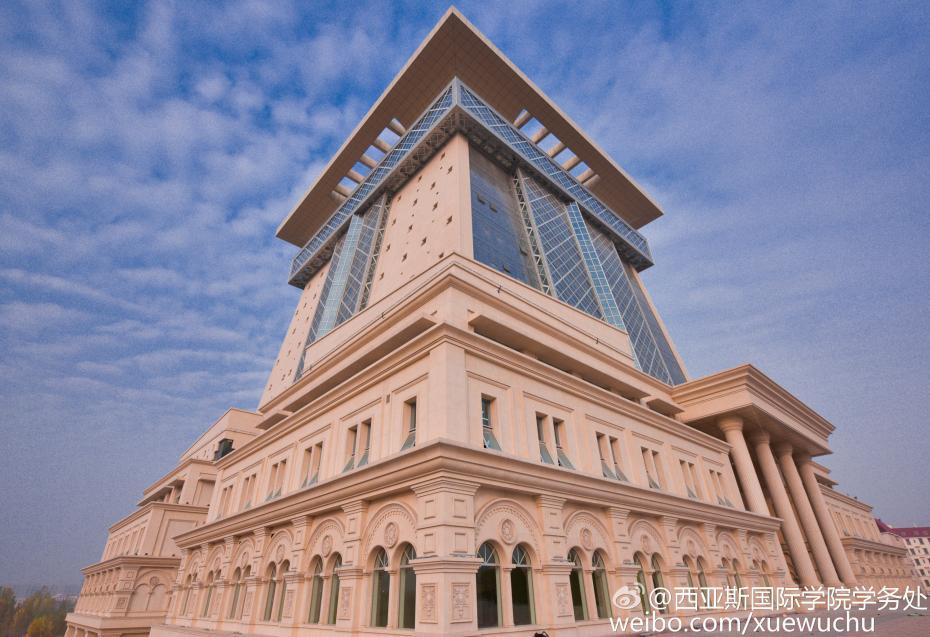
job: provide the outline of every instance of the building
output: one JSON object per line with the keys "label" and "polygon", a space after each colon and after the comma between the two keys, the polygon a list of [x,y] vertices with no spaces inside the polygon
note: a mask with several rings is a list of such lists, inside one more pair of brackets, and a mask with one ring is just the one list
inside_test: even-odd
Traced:
{"label": "building", "polygon": [[913,567],[913,571],[924,591],[930,593],[930,526],[898,527],[891,527],[879,519],[875,519],[876,524],[883,536],[887,534],[896,538],[906,549]]}
{"label": "building", "polygon": [[[641,228],[663,214],[656,203],[460,13],[450,8],[279,228],[278,237],[298,247],[289,279],[302,292],[256,413],[237,412],[243,436],[195,465],[213,484],[191,503],[190,457],[146,493],[175,507],[195,504],[198,519],[168,535],[157,569],[110,553],[88,570],[81,605],[69,619],[69,637],[145,632],[164,637],[224,631],[273,636],[349,634],[465,635],[479,633],[605,635],[610,615],[621,612],[611,605],[611,593],[623,585],[656,587],[855,586],[865,579],[835,521],[848,504],[817,459],[829,454],[830,423],[750,364],[692,380],[640,278],[653,259]],[[139,539],[119,543],[137,517],[156,506],[146,498],[140,511],[113,527],[109,544],[135,547]],[[862,537],[867,549],[900,561],[902,550]],[[904,568],[868,578],[869,583],[906,581]],[[660,604],[659,612],[686,614],[719,611]],[[206,446],[232,438],[221,420]],[[155,571],[163,591],[153,598]]]}

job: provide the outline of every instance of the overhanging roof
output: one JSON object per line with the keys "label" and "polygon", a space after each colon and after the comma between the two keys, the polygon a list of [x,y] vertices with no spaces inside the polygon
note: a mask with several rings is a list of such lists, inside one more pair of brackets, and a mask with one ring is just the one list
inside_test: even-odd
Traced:
{"label": "overhanging roof", "polygon": [[600,200],[637,229],[663,214],[658,205],[563,112],[457,10],[453,6],[447,12],[394,79],[278,229],[277,237],[302,247],[329,217],[342,201],[337,194],[343,181],[393,120],[408,128],[424,111],[435,97],[454,77],[458,77],[482,96],[498,113],[512,121],[527,113],[536,120],[588,168],[585,184]]}

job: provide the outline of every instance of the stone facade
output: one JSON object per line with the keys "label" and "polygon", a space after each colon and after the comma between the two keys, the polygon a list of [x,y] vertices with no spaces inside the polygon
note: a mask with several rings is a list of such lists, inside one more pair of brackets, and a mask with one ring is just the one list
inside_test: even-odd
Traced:
{"label": "stone facade", "polygon": [[[827,455],[833,426],[751,365],[690,380],[637,273],[651,258],[636,228],[661,214],[653,202],[454,10],[444,18],[281,228],[279,236],[304,247],[294,264],[291,281],[303,291],[256,413],[232,412],[210,429],[174,471],[149,488],[139,510],[113,527],[103,561],[91,567],[67,636],[149,633],[157,637],[224,631],[262,635],[507,634],[604,635],[609,617],[643,610],[618,610],[609,599],[620,587],[728,587],[904,584],[907,575],[889,562],[887,571],[865,570],[864,563],[896,552],[876,538],[848,539],[837,528],[850,499],[835,492],[826,470],[810,458]],[[365,186],[404,147],[407,153],[377,188]],[[544,124],[533,135],[518,132],[529,111]],[[673,600],[662,612],[686,615],[721,610],[677,608]],[[567,148],[576,153],[545,174],[547,162]],[[338,231],[328,221],[359,202]],[[401,137],[393,148],[376,136],[388,128]],[[344,174],[359,184],[354,193],[338,186]],[[365,177],[351,167],[359,163],[372,169]],[[549,134],[559,141],[540,151]],[[582,161],[587,169],[565,178]]]}

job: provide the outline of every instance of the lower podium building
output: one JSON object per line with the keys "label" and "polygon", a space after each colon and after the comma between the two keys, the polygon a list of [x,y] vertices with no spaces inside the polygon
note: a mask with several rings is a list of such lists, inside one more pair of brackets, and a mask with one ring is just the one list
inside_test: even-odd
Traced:
{"label": "lower podium building", "polygon": [[[545,629],[551,636],[608,634],[608,618],[651,612],[682,615],[726,612],[697,599],[693,605],[649,594],[659,588],[911,585],[904,548],[880,540],[867,508],[837,491],[820,459],[828,453],[833,425],[750,365],[691,380],[638,274],[653,264],[641,227],[662,214],[657,205],[558,108],[455,10],[448,11],[278,230],[278,236],[298,247],[289,279],[302,293],[256,413],[231,410],[198,441],[176,468],[146,491],[137,511],[113,526],[101,561],[90,567],[66,637],[146,635],[174,637],[225,632],[267,636],[532,634]],[[620,608],[611,599],[624,586],[644,592],[633,608]]]}

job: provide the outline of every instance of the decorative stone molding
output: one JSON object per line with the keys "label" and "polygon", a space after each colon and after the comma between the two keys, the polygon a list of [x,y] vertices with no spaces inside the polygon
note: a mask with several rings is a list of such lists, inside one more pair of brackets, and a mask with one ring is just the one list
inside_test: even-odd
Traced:
{"label": "decorative stone molding", "polygon": [[502,540],[505,544],[512,545],[516,540],[516,530],[513,521],[509,518],[505,518],[500,524],[499,533]]}
{"label": "decorative stone molding", "polygon": [[433,583],[420,583],[420,596],[421,602],[418,620],[424,623],[437,623],[437,611],[436,606],[437,588],[437,584]]}
{"label": "decorative stone molding", "polygon": [[383,539],[386,548],[391,548],[397,544],[398,538],[398,529],[397,524],[393,522],[389,522],[384,528]]}
{"label": "decorative stone molding", "polygon": [[349,620],[351,617],[351,601],[352,587],[348,586],[341,586],[339,594],[337,618],[341,620]]}
{"label": "decorative stone molding", "polygon": [[560,582],[555,585],[556,593],[556,603],[558,616],[562,617],[571,615],[573,612],[572,606],[570,602],[570,592],[568,583]]}
{"label": "decorative stone molding", "polygon": [[450,621],[453,623],[470,622],[472,614],[471,609],[471,600],[472,596],[470,591],[471,587],[470,583],[466,582],[454,582],[451,587],[451,617]]}

